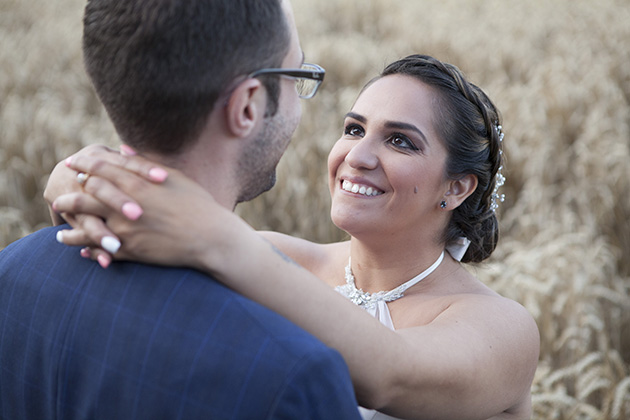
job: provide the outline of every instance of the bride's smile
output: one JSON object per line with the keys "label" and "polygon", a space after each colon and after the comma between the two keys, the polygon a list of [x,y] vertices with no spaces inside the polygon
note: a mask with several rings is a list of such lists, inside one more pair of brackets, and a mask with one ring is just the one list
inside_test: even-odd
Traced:
{"label": "bride's smile", "polygon": [[343,179],[341,183],[341,188],[345,191],[370,197],[375,196],[382,195],[383,191],[379,190],[378,188],[367,185],[359,181],[355,182],[350,181],[347,179]]}

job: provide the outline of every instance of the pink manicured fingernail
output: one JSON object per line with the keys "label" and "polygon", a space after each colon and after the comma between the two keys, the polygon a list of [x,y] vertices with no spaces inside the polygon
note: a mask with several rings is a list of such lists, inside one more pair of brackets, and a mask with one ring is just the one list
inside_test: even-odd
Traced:
{"label": "pink manicured fingernail", "polygon": [[109,267],[110,262],[105,256],[101,255],[100,254],[97,258],[97,260],[100,266],[105,269]]}
{"label": "pink manicured fingernail", "polygon": [[135,203],[131,202],[127,202],[129,203],[125,203],[122,207],[122,212],[128,219],[136,221],[143,213],[143,211],[141,207]]}
{"label": "pink manicured fingernail", "polygon": [[65,166],[70,167],[72,162],[72,156],[71,156],[65,159]]}
{"label": "pink manicured fingernail", "polygon": [[149,175],[150,179],[156,182],[162,182],[167,179],[168,173],[168,172],[161,168],[153,168],[149,171]]}
{"label": "pink manicured fingernail", "polygon": [[86,247],[81,249],[80,252],[81,257],[86,258],[90,258],[91,256],[91,251],[90,249]]}
{"label": "pink manicured fingernail", "polygon": [[101,255],[100,254],[97,258],[97,260],[100,266],[105,269],[109,266],[110,262],[105,256]]}
{"label": "pink manicured fingernail", "polygon": [[120,146],[120,150],[123,155],[132,156],[138,155],[137,154],[137,153],[134,149],[129,146],[125,144],[123,144]]}

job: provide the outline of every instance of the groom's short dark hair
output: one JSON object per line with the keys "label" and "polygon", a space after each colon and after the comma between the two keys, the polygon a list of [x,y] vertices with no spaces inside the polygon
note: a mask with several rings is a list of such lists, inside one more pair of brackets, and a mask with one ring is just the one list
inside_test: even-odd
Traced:
{"label": "groom's short dark hair", "polygon": [[[89,0],[85,9],[83,43],[85,66],[98,94],[123,141],[139,149],[165,153],[176,152],[197,138],[218,98],[237,77],[265,67],[279,67],[288,50],[290,38],[287,22],[280,0]],[[271,111],[277,106],[278,87],[276,78],[266,78],[265,83],[269,91]]]}

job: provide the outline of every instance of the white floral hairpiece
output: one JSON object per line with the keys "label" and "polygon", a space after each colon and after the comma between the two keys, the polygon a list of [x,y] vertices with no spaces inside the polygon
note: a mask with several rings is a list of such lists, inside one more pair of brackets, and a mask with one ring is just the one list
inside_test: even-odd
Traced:
{"label": "white floral hairpiece", "polygon": [[499,153],[501,160],[501,164],[499,167],[495,176],[495,184],[493,192],[490,198],[491,200],[490,207],[493,212],[496,212],[496,210],[499,206],[499,202],[504,202],[505,198],[505,194],[498,194],[498,190],[505,184],[506,179],[502,172],[503,167],[502,163],[503,147],[503,142],[504,134],[502,131],[502,126],[495,122],[494,126],[498,136],[499,146]]}

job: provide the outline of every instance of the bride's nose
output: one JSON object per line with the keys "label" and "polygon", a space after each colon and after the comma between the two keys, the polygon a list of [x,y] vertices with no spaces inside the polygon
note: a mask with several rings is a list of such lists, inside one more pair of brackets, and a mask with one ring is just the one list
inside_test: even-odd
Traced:
{"label": "bride's nose", "polygon": [[349,152],[345,156],[345,162],[353,168],[358,169],[375,169],[378,165],[379,161],[375,143],[372,139],[364,138],[363,139],[356,141]]}

